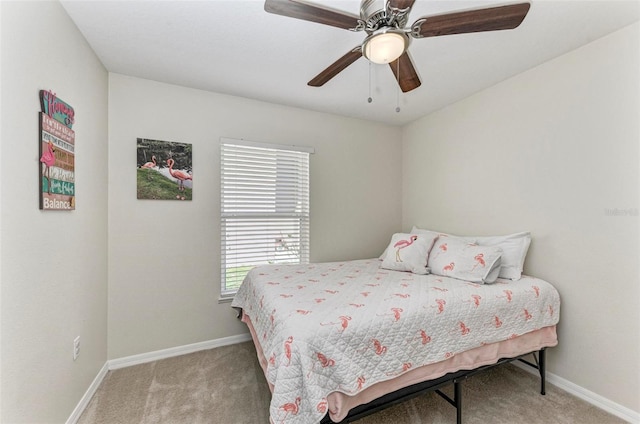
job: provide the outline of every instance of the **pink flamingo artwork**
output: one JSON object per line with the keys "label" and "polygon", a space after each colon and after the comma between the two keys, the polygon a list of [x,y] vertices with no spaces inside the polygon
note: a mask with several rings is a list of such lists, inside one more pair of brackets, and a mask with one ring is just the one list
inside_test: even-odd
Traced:
{"label": "pink flamingo artwork", "polygon": [[327,358],[324,354],[318,352],[317,354],[318,362],[314,362],[311,368],[311,369],[307,375],[308,378],[315,369],[317,364],[319,363],[322,368],[332,367],[335,365],[335,361],[331,358]]}
{"label": "pink flamingo artwork", "polygon": [[47,187],[48,185],[48,193],[50,193],[51,189],[49,170],[49,168],[55,164],[55,150],[51,141],[49,141],[47,145],[47,149],[42,155],[40,159],[44,166],[43,177],[46,172],[46,177],[48,182]]}
{"label": "pink flamingo artwork", "polygon": [[471,331],[469,327],[466,326],[464,322],[460,321],[458,324],[460,329],[461,335],[466,335]]}
{"label": "pink flamingo artwork", "polygon": [[433,258],[434,259],[438,257],[441,253],[443,253],[447,252],[448,248],[447,243],[443,243],[438,246],[438,250],[435,254]]}
{"label": "pink flamingo artwork", "polygon": [[455,264],[456,263],[452,262],[447,265],[443,267],[443,273],[450,272],[454,270]]}
{"label": "pink flamingo artwork", "polygon": [[498,316],[494,316],[494,324],[496,328],[500,328],[502,326],[502,322]]}
{"label": "pink flamingo artwork", "polygon": [[151,162],[147,162],[140,167],[143,169],[151,169],[157,166],[156,159],[155,155],[152,155],[152,160]]}
{"label": "pink flamingo artwork", "polygon": [[339,316],[339,322],[334,322],[334,321],[322,323],[321,321],[320,325],[323,326],[337,325],[340,324],[341,326],[341,332],[345,331],[347,329],[349,322],[352,318],[349,316]]}
{"label": "pink flamingo artwork", "polygon": [[401,240],[397,242],[394,244],[394,248],[398,248],[396,250],[396,262],[402,262],[402,260],[400,257],[400,250],[409,246],[413,244],[413,242],[417,240],[418,237],[416,235],[412,235],[409,239],[410,240]]}
{"label": "pink flamingo artwork", "polygon": [[423,330],[420,330],[420,336],[422,345],[425,345],[431,341],[431,337]]}
{"label": "pink flamingo artwork", "polygon": [[290,413],[296,416],[299,410],[299,406],[301,401],[301,397],[296,397],[295,402],[293,403],[285,403],[284,405],[280,406],[280,410],[284,411],[285,415],[281,422],[284,422],[286,418]]}
{"label": "pink flamingo artwork", "polygon": [[437,314],[438,313],[439,314],[443,313],[445,308],[446,302],[446,300],[442,299],[436,299],[435,302],[436,302],[438,306],[430,306],[433,308],[437,308],[438,310]]}
{"label": "pink flamingo artwork", "polygon": [[387,347],[383,345],[382,344],[378,339],[372,339],[372,340],[374,347],[375,354],[379,356],[384,354],[387,350]]}
{"label": "pink flamingo artwork", "polygon": [[468,301],[464,301],[468,303],[472,303],[477,307],[479,307],[481,302],[482,297],[481,296],[476,294],[472,294],[471,296],[472,300]]}
{"label": "pink flamingo artwork", "polygon": [[178,180],[178,187],[180,191],[184,191],[184,181],[189,180],[193,180],[192,176],[182,171],[172,169],[175,162],[173,159],[168,159],[166,162],[169,167],[169,171],[170,175]]}
{"label": "pink flamingo artwork", "polygon": [[317,357],[320,363],[323,368],[329,367],[335,365],[335,361],[333,359],[327,358],[324,354],[317,352]]}
{"label": "pink flamingo artwork", "polygon": [[287,366],[289,366],[291,362],[291,345],[293,341],[293,337],[289,336],[287,340],[284,343],[284,347],[285,355],[287,359]]}
{"label": "pink flamingo artwork", "polygon": [[478,253],[474,258],[476,262],[477,263],[473,266],[472,271],[478,266],[480,266],[484,268],[486,265],[483,253]]}

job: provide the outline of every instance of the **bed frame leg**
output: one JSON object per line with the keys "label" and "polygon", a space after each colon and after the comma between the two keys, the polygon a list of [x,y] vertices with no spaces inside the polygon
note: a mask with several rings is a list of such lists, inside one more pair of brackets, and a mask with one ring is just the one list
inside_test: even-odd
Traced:
{"label": "bed frame leg", "polygon": [[546,352],[545,348],[542,348],[539,352],[539,369],[541,381],[541,392],[540,390],[541,395],[545,395],[546,393]]}
{"label": "bed frame leg", "polygon": [[456,424],[462,424],[462,401],[461,384],[457,379],[454,383],[454,399],[456,411]]}

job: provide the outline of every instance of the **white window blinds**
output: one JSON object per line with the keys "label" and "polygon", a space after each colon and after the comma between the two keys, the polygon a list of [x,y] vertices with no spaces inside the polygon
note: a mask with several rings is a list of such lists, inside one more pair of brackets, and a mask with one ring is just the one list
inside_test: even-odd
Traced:
{"label": "white window blinds", "polygon": [[222,139],[221,148],[221,262],[222,278],[221,297],[233,296],[249,270],[258,264],[309,263],[309,155],[312,149],[254,143],[227,139]]}

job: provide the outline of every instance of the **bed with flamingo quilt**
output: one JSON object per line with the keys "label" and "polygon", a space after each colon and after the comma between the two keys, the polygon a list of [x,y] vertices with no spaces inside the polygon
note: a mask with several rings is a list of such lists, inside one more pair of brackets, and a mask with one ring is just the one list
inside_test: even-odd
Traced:
{"label": "bed with flamingo quilt", "polygon": [[[318,423],[328,414],[332,421],[340,422],[353,407],[401,387],[463,369],[470,369],[496,362],[501,357],[513,357],[558,344],[555,328],[559,318],[560,300],[557,290],[545,280],[523,275],[516,280],[498,277],[490,284],[446,276],[447,270],[430,273],[428,265],[438,265],[424,257],[426,272],[389,269],[384,259],[374,259],[301,265],[269,265],[256,267],[249,272],[231,305],[241,311],[243,321],[248,325],[271,392],[270,415],[272,423]],[[416,257],[422,257],[433,249],[432,258],[445,239],[450,251],[459,240],[440,234],[430,238],[418,233],[415,239],[427,239],[428,251],[419,250]],[[385,258],[411,262],[405,249],[393,249],[393,238]],[[476,242],[460,247],[470,257],[477,256]],[[445,257],[442,268],[453,263],[465,263]],[[490,267],[488,253],[483,267]]]}

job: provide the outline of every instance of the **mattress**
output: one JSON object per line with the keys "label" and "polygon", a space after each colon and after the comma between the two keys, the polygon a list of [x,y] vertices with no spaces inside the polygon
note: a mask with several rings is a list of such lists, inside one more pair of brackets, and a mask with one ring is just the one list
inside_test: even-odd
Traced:
{"label": "mattress", "polygon": [[354,404],[363,403],[359,397],[375,396],[378,384],[398,378],[413,379],[413,371],[436,363],[441,369],[425,379],[434,378],[440,372],[450,372],[450,366],[476,367],[489,358],[460,364],[461,354],[483,347],[504,348],[497,343],[518,339],[524,335],[545,334],[529,351],[555,345],[555,326],[558,322],[560,301],[557,291],[548,282],[527,276],[517,281],[501,280],[491,285],[481,285],[434,275],[419,275],[382,269],[378,259],[320,264],[257,267],[250,272],[231,305],[244,311],[245,321],[250,321],[255,343],[264,356],[263,365],[272,393],[270,412],[272,423],[318,423],[329,410],[333,421],[339,421]]}

